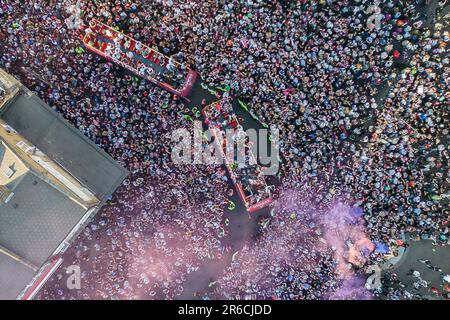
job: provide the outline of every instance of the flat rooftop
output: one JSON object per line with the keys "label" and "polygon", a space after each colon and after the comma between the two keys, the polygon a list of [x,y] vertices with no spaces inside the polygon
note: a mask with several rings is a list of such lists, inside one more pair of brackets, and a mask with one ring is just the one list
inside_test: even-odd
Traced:
{"label": "flat rooftop", "polygon": [[13,102],[0,109],[0,117],[26,139],[66,170],[82,184],[86,186],[94,195],[103,200],[110,196],[126,177],[128,172],[123,168],[101,149],[36,96],[28,94],[20,94],[14,98]]}
{"label": "flat rooftop", "polygon": [[14,190],[14,194],[10,201],[0,206],[0,246],[4,247],[37,266],[42,265],[67,236],[73,228],[83,216],[87,210],[44,181],[40,179],[31,172],[29,172],[22,176],[20,182]]}
{"label": "flat rooftop", "polygon": [[0,253],[0,300],[5,300],[12,299],[18,295],[32,279],[35,273],[35,271],[29,268],[6,255]]}

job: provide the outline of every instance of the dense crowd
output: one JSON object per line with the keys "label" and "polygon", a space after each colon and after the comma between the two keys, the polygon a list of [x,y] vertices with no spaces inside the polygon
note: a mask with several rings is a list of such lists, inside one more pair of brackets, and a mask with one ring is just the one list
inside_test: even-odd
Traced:
{"label": "dense crowd", "polygon": [[366,263],[373,248],[363,231],[364,227],[363,219],[356,214],[358,208],[343,203],[351,200],[347,197],[343,197],[329,205],[325,205],[316,197],[324,191],[316,189],[308,182],[308,178],[304,176],[301,187],[294,189],[284,189],[283,194],[273,209],[270,223],[263,226],[265,230],[256,243],[249,243],[233,255],[231,262],[224,273],[213,285],[214,289],[204,296],[209,298],[244,299],[329,299],[354,298],[363,299],[371,297],[369,291],[365,290],[363,277],[360,272],[354,272],[349,262],[359,265]]}
{"label": "dense crowd", "polygon": [[[84,24],[95,18],[197,70],[210,88],[228,86],[230,95],[246,102],[250,112],[264,124],[280,128],[283,184],[280,188],[280,200],[291,194],[299,195],[290,208],[283,199],[275,203],[270,223],[256,242],[248,242],[213,286],[212,297],[220,298],[308,299],[342,297],[365,297],[368,293],[347,288],[357,282],[358,276],[343,260],[348,259],[349,246],[345,242],[357,242],[367,236],[374,243],[394,251],[404,233],[431,239],[438,244],[448,243],[448,131],[448,40],[448,23],[434,27],[434,21],[421,10],[427,1],[382,0],[377,3],[383,14],[380,25],[373,28],[366,23],[373,14],[370,1],[304,1],[207,1],[159,0],[153,1],[113,0],[107,1],[77,1]],[[170,160],[171,130],[193,127],[186,116],[191,111],[180,100],[82,48],[80,39],[82,31],[67,27],[68,7],[76,1],[29,1],[6,0],[0,4],[0,66],[17,77],[45,101],[130,171],[130,175],[97,217],[84,231],[64,256],[64,263],[81,265],[83,285],[82,290],[66,291],[63,270],[56,273],[38,296],[43,299],[98,298],[124,299],[147,298],[175,298],[183,292],[185,279],[203,263],[223,255],[228,249],[220,241],[227,232],[223,217],[231,186],[226,171],[218,165],[177,166]],[[333,236],[344,242],[341,248],[335,248],[323,230],[327,217],[333,217],[337,203],[348,203],[343,212],[360,207],[363,215],[348,226],[353,230],[364,229],[364,234],[350,240],[339,229]],[[385,256],[378,250],[371,250],[363,258],[380,264]],[[446,1],[439,1],[438,11],[442,12]]]}

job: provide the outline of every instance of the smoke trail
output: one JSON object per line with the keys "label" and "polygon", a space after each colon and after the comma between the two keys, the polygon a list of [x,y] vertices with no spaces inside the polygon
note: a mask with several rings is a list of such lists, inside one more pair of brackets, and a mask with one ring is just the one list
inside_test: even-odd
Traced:
{"label": "smoke trail", "polygon": [[281,191],[280,196],[274,207],[274,216],[270,225],[256,242],[248,245],[236,255],[235,259],[219,280],[215,291],[216,297],[235,298],[283,299],[369,299],[371,295],[364,287],[364,278],[355,273],[355,267],[360,267],[366,262],[373,245],[365,234],[363,220],[354,215],[354,209],[343,201],[336,199],[326,206],[322,200],[325,195],[306,182],[303,186],[295,190],[288,188]]}
{"label": "smoke trail", "polygon": [[337,263],[335,272],[339,275],[342,283],[338,290],[330,295],[330,299],[366,299],[371,296],[364,287],[364,279],[356,274],[352,269],[352,266],[361,267],[367,262],[369,253],[374,250],[374,246],[364,232],[364,227],[363,220],[352,215],[352,208],[349,206],[337,201],[325,214],[321,219],[322,229],[324,233],[323,237],[329,246],[332,246],[334,253],[334,257]]}

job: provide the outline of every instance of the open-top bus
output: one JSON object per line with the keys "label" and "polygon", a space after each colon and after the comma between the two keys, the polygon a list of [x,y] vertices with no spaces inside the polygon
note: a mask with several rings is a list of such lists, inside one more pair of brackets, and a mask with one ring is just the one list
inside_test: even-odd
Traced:
{"label": "open-top bus", "polygon": [[186,97],[192,88],[197,78],[197,73],[187,67],[136,40],[96,20],[91,20],[88,27],[85,31],[83,39],[84,44],[87,49],[129,70],[137,75],[146,79],[166,90],[182,97]]}
{"label": "open-top bus", "polygon": [[[268,206],[273,202],[272,195],[273,187],[267,184],[266,178],[260,165],[258,165],[255,156],[251,150],[246,151],[242,150],[237,152],[245,152],[249,160],[249,164],[241,165],[235,161],[234,148],[233,151],[233,159],[227,159],[225,163],[236,189],[245,205],[248,213],[254,212]],[[227,129],[232,129],[236,132],[233,143],[238,139],[239,132],[244,132],[241,130],[235,130],[241,128],[239,121],[233,110],[231,103],[224,101],[219,101],[207,106],[201,111],[214,137],[214,140],[225,160],[227,156],[227,137],[226,133]]]}

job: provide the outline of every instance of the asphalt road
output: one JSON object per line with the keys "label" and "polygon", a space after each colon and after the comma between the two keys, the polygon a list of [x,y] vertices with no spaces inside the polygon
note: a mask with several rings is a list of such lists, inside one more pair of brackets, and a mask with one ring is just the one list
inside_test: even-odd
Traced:
{"label": "asphalt road", "polygon": [[[413,294],[419,294],[424,299],[434,300],[443,298],[442,294],[444,294],[443,283],[443,276],[450,274],[450,246],[435,246],[431,240],[422,239],[418,241],[409,241],[410,246],[408,247],[400,260],[389,272],[397,274],[397,279],[401,281],[406,287],[404,289]],[[428,282],[427,288],[423,287],[418,290],[414,288],[413,283],[418,280],[411,274],[412,270],[420,271],[421,278]],[[442,269],[442,272],[434,270],[419,260],[429,260],[432,266]],[[439,294],[436,294],[431,291],[432,286],[433,287],[439,290]]]}

